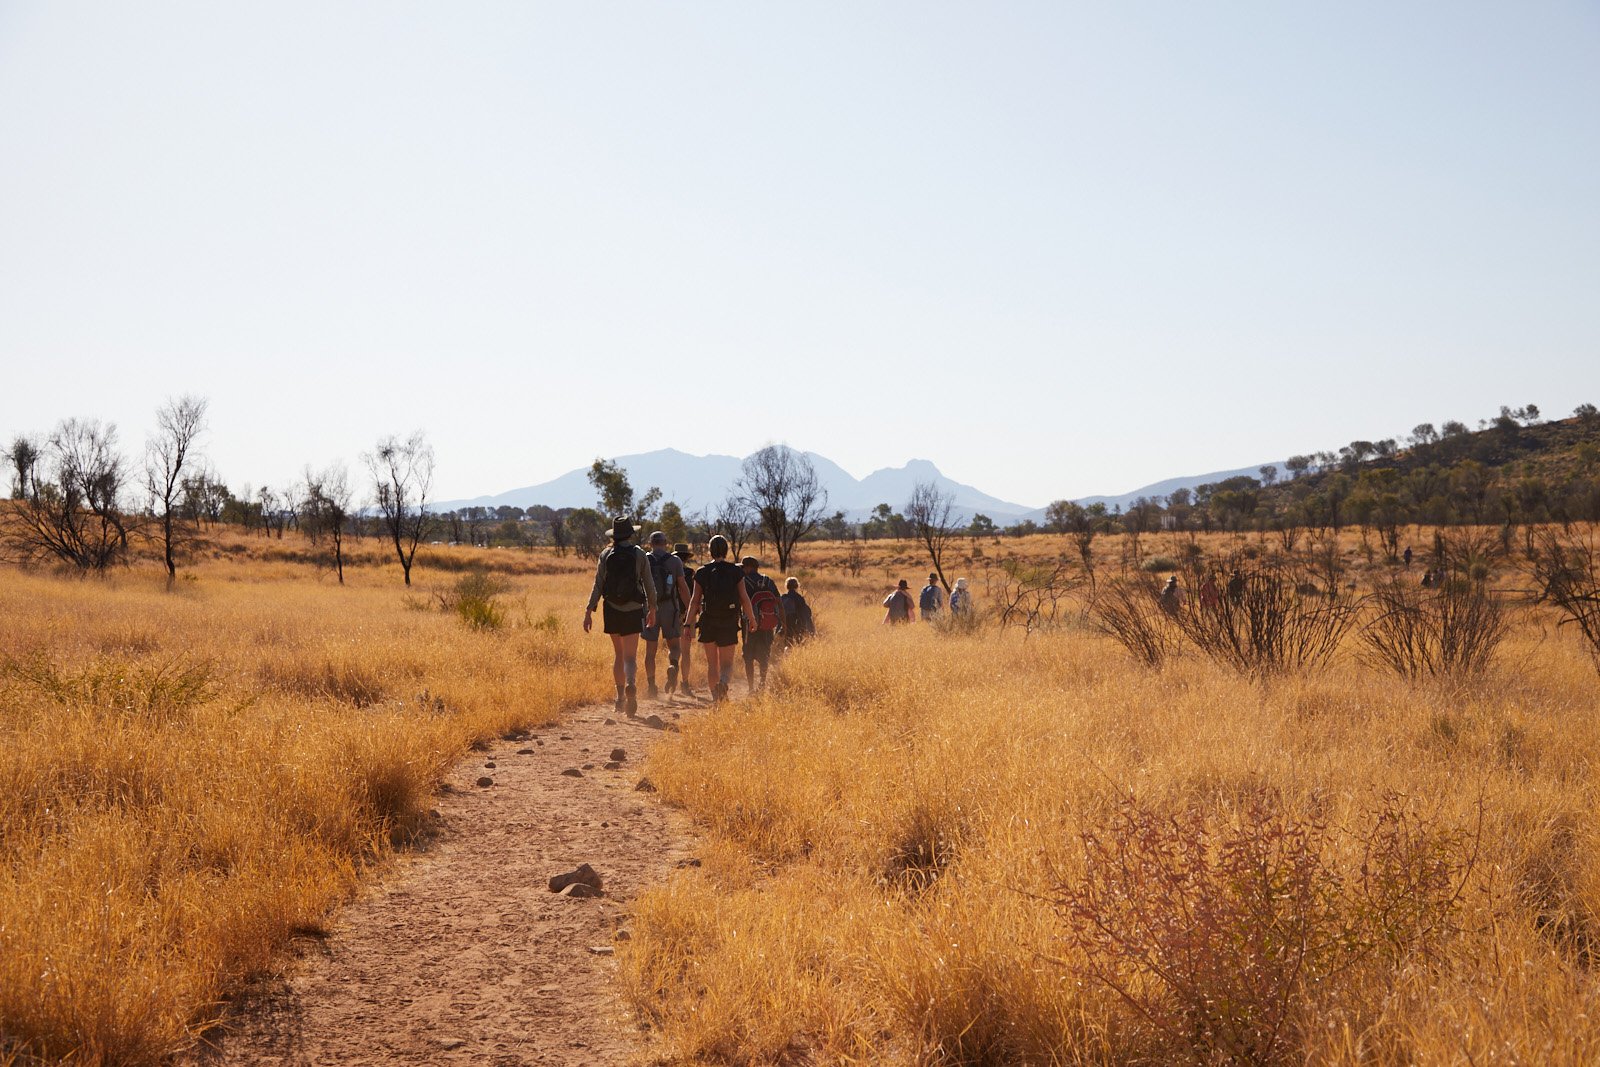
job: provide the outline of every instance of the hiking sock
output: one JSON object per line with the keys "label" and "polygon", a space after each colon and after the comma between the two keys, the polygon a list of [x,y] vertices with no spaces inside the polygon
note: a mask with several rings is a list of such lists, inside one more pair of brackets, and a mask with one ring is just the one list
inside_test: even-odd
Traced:
{"label": "hiking sock", "polygon": [[623,665],[626,684],[630,688],[636,684],[637,668],[637,661],[629,659],[624,661]]}
{"label": "hiking sock", "polygon": [[619,712],[623,711],[625,706],[625,691],[623,686],[617,686],[617,690],[615,702],[615,710]]}

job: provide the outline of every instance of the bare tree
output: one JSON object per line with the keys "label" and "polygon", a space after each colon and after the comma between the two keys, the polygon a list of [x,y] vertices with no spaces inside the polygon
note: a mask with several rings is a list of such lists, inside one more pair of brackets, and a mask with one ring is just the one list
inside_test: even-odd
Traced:
{"label": "bare tree", "polygon": [[736,493],[732,493],[720,504],[712,520],[712,532],[722,534],[729,542],[731,555],[736,559],[740,556],[754,529],[755,517],[747,501]]}
{"label": "bare tree", "polygon": [[947,594],[952,588],[943,571],[942,562],[948,542],[961,531],[954,515],[954,497],[952,493],[942,491],[934,481],[918,481],[914,486],[912,495],[905,508],[905,517],[929,554],[936,573]]}
{"label": "bare tree", "polygon": [[205,428],[206,399],[186,395],[176,399],[169,399],[157,412],[157,433],[147,442],[144,469],[145,487],[151,501],[151,508],[160,526],[168,589],[172,588],[176,575],[176,552],[185,539],[183,507],[185,473],[194,459],[196,441]]}
{"label": "bare tree", "polygon": [[[85,571],[101,571],[126,557],[131,524],[120,509],[126,474],[124,461],[117,449],[115,426],[92,420],[65,419],[19,471],[18,487],[26,486],[16,505],[9,510],[3,536],[9,556],[27,562],[54,558]],[[12,463],[18,459],[13,448]]]}
{"label": "bare tree", "polygon": [[30,481],[37,466],[40,456],[39,446],[34,439],[25,435],[18,435],[4,455],[6,461],[14,470],[10,497],[15,500],[25,499],[28,495]]}
{"label": "bare tree", "polygon": [[324,534],[329,538],[333,556],[333,563],[340,584],[344,584],[342,545],[353,494],[349,485],[347,471],[343,463],[336,463],[321,471],[314,471],[308,467],[305,473],[306,494],[303,506],[304,520],[303,527],[315,544]]}
{"label": "bare tree", "polygon": [[362,457],[371,475],[376,504],[384,531],[392,542],[403,570],[405,585],[411,585],[411,570],[417,547],[432,527],[434,519],[427,507],[435,456],[420,429],[402,441],[391,435],[380,439],[374,452]]}
{"label": "bare tree", "polygon": [[778,558],[778,569],[786,572],[796,543],[815,529],[823,516],[828,497],[809,458],[785,445],[768,445],[745,459],[736,492],[754,514],[756,526],[771,539]]}

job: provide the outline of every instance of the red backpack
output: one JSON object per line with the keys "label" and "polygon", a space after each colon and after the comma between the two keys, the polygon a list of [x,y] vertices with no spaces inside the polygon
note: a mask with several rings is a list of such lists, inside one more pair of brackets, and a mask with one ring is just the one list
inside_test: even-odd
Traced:
{"label": "red backpack", "polygon": [[781,603],[774,584],[768,579],[764,579],[759,585],[749,593],[752,610],[756,621],[755,632],[768,632],[776,630],[782,617]]}

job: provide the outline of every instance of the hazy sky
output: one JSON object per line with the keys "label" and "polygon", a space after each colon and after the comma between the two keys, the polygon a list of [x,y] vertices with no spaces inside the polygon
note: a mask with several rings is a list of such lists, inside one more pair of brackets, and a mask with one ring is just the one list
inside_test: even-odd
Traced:
{"label": "hazy sky", "polygon": [[1476,419],[1531,400],[1553,415],[1600,398],[1600,6],[1593,3],[763,3],[0,3],[0,435],[44,430],[68,414],[114,419],[132,452],[164,397],[188,391],[211,398],[210,456],[232,485],[283,482],[309,462],[356,461],[380,434],[425,428],[438,452],[438,497],[465,497],[543,481],[592,458],[660,448],[743,454],[775,438],[829,455],[857,475],[919,456],[990,493],[1030,505],[1404,432],[1420,420]]}

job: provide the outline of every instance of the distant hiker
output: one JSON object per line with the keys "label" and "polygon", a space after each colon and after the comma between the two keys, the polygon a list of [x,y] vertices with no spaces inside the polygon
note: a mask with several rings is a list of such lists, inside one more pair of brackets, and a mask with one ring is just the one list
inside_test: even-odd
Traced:
{"label": "distant hiker", "polygon": [[955,585],[951,592],[949,604],[952,616],[958,618],[968,617],[972,610],[972,598],[967,586],[967,578],[956,578]]}
{"label": "distant hiker", "polygon": [[900,579],[896,589],[884,599],[883,606],[887,609],[884,623],[889,624],[914,622],[915,610],[908,583],[905,579]]}
{"label": "distant hiker", "polygon": [[1203,609],[1216,609],[1220,603],[1221,595],[1214,577],[1208,574],[1198,591],[1199,603]]}
{"label": "distant hiker", "polygon": [[748,686],[753,692],[756,688],[756,667],[760,667],[760,682],[764,687],[770,665],[771,653],[775,637],[782,630],[783,608],[778,587],[771,578],[759,572],[759,559],[747,555],[741,561],[745,585],[755,622],[743,628],[743,657]]}
{"label": "distant hiker", "polygon": [[656,625],[644,627],[642,635],[646,645],[645,665],[647,698],[657,698],[656,673],[656,656],[659,642],[665,640],[667,644],[668,662],[666,673],[666,692],[672,693],[677,684],[681,651],[682,622],[686,614],[690,594],[682,560],[667,550],[668,540],[664,531],[655,531],[650,537],[649,567],[656,594],[657,612]]}
{"label": "distant hiker", "polygon": [[614,650],[613,674],[617,692],[615,709],[632,717],[637,711],[636,673],[638,639],[645,626],[655,624],[657,607],[655,586],[651,578],[647,554],[637,545],[629,544],[636,531],[626,517],[616,517],[612,532],[613,545],[601,552],[594,583],[584,617],[583,630],[591,633],[593,612],[603,599],[603,631],[611,637]]}
{"label": "distant hiker", "polygon": [[1245,591],[1246,579],[1240,570],[1235,569],[1227,583],[1226,594],[1229,601],[1236,603],[1241,599]]}
{"label": "distant hiker", "polygon": [[[692,629],[685,625],[681,627],[682,633],[679,643],[681,652],[678,691],[685,696],[693,695],[691,680],[691,663],[694,635]],[[692,564],[692,556],[689,545],[685,543],[675,543],[673,554],[682,562],[684,569],[684,588],[687,594],[692,595],[693,583],[696,569]],[[687,619],[687,610],[683,616]]]}
{"label": "distant hiker", "polygon": [[1158,595],[1158,603],[1162,610],[1170,615],[1176,615],[1181,605],[1182,595],[1176,576],[1170,576]]}
{"label": "distant hiker", "polygon": [[781,598],[784,616],[783,634],[785,647],[801,643],[816,632],[811,608],[799,589],[798,578],[788,577],[785,584],[786,590]]}
{"label": "distant hiker", "polygon": [[1413,549],[1408,545],[1403,552],[1402,557],[1405,568],[1409,570],[1413,560]]}
{"label": "distant hiker", "polygon": [[1434,573],[1431,569],[1425,570],[1420,583],[1422,588],[1431,588],[1434,584]]}
{"label": "distant hiker", "polygon": [[698,640],[706,655],[708,675],[714,702],[726,701],[733,668],[733,648],[737,643],[741,617],[752,629],[755,623],[741,568],[726,560],[730,542],[721,535],[711,537],[708,547],[713,560],[695,573],[694,588],[688,612],[687,626],[698,626]]}
{"label": "distant hiker", "polygon": [[921,590],[919,598],[919,608],[924,622],[933,622],[942,609],[944,598],[943,590],[939,582],[938,573],[929,573],[928,584]]}

